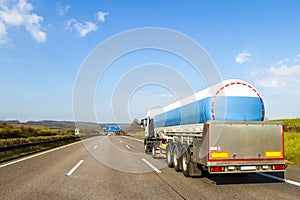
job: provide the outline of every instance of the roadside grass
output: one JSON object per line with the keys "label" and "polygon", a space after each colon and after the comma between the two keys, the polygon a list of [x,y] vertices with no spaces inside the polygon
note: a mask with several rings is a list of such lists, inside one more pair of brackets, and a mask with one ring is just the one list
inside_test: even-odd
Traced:
{"label": "roadside grass", "polygon": [[16,138],[0,139],[0,147],[5,147],[18,145],[22,144],[33,143],[46,141],[53,140],[69,138],[71,138],[75,136],[65,135],[56,135],[54,136],[39,136],[35,137],[21,138]]}
{"label": "roadside grass", "polygon": [[127,135],[137,138],[142,139],[144,138],[145,132],[143,131],[139,131],[141,132],[128,132]]}
{"label": "roadside grass", "polygon": [[285,132],[300,132],[300,118],[295,118],[293,119],[284,119],[268,120],[270,121],[279,122],[279,121],[284,123],[284,126]]}
{"label": "roadside grass", "polygon": [[285,135],[284,139],[285,145],[284,143],[285,158],[288,162],[288,164],[300,165],[300,132],[286,132]]}

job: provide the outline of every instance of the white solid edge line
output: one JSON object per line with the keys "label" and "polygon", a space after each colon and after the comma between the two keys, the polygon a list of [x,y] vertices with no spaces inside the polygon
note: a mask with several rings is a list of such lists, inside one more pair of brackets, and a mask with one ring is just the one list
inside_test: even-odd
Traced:
{"label": "white solid edge line", "polygon": [[285,182],[291,184],[298,186],[300,186],[300,183],[295,181],[285,179]]}
{"label": "white solid edge line", "polygon": [[155,171],[158,173],[160,173],[162,172],[153,165],[145,159],[144,158],[140,159],[144,162]]}
{"label": "white solid edge line", "polygon": [[67,176],[71,176],[74,171],[83,163],[83,160],[80,160],[66,175]]}
{"label": "white solid edge line", "polygon": [[128,145],[124,145],[129,149],[131,149]]}
{"label": "white solid edge line", "polygon": [[30,159],[35,157],[49,153],[57,150],[62,149],[66,147],[68,147],[82,142],[83,141],[80,141],[66,145],[62,146],[52,149],[45,151],[35,154],[32,155],[27,157],[16,160],[2,165],[0,165],[0,168],[2,168],[16,163]]}
{"label": "white solid edge line", "polygon": [[259,175],[267,177],[273,179],[283,182],[285,182],[293,185],[300,186],[300,183],[298,182],[286,179],[285,179],[278,177],[268,174],[262,173],[256,173]]}
{"label": "white solid edge line", "polygon": [[143,140],[137,139],[132,137],[124,136],[123,137],[130,139],[135,140],[139,142],[145,142]]}

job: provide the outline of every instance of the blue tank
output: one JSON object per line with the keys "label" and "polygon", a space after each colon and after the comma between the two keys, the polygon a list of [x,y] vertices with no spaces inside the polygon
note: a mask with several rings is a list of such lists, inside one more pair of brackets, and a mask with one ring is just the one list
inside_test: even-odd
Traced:
{"label": "blue tank", "polygon": [[230,79],[217,84],[179,101],[169,105],[159,110],[150,110],[147,115],[151,118],[154,118],[154,127],[161,127],[194,124],[201,124],[208,120],[240,121],[264,121],[265,110],[263,101],[261,96],[254,87],[245,81],[234,79]]}

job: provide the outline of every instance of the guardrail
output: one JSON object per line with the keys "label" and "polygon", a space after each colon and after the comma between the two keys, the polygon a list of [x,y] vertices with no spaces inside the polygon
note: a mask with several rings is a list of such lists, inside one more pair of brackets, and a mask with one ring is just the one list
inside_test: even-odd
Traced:
{"label": "guardrail", "polygon": [[85,134],[87,135],[73,136],[65,138],[47,140],[38,142],[20,144],[18,145],[14,145],[10,146],[0,147],[0,162],[2,162],[10,159],[15,158],[32,153],[43,150],[53,148],[67,144],[81,140],[87,139],[95,136],[99,136],[99,134]]}
{"label": "guardrail", "polygon": [[0,157],[8,157],[12,155],[24,153],[34,152],[38,150],[42,150],[44,149],[51,148],[63,145],[69,143],[77,141],[81,140],[80,139],[78,136],[64,138],[48,140],[39,142],[27,143],[16,145],[10,146],[0,147]]}

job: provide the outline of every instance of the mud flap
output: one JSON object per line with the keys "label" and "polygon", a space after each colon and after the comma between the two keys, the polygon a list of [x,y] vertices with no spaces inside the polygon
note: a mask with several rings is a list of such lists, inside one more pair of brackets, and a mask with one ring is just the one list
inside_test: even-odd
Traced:
{"label": "mud flap", "polygon": [[198,164],[193,162],[189,162],[189,175],[193,177],[203,177],[203,169],[198,169],[202,166],[198,166]]}

